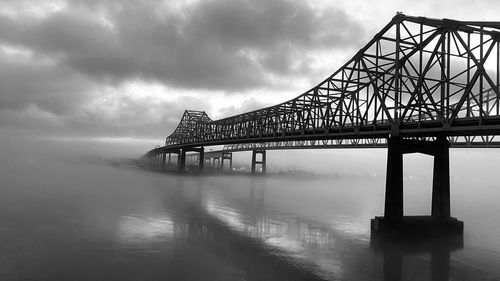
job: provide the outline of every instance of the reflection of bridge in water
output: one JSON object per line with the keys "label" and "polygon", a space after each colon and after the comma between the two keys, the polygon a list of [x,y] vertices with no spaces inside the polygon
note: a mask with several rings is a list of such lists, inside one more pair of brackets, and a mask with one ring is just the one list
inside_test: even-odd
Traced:
{"label": "reflection of bridge in water", "polygon": [[[266,179],[258,179],[248,183],[237,198],[229,195],[232,199],[219,195],[206,185],[205,178],[195,178],[178,178],[177,183],[167,186],[168,191],[162,198],[162,204],[168,216],[159,218],[167,227],[157,234],[159,237],[182,240],[176,243],[199,243],[211,252],[217,253],[217,258],[244,272],[247,280],[387,280],[405,280],[409,270],[429,265],[429,269],[411,273],[415,280],[445,280],[461,273],[456,268],[450,270],[449,257],[451,252],[461,248],[460,241],[456,242],[437,243],[433,240],[408,240],[390,241],[373,238],[370,243],[362,238],[345,231],[341,224],[326,225],[290,214],[268,209],[266,197]],[[220,191],[235,191],[224,181],[216,187]],[[141,236],[137,235],[133,238],[145,239]],[[132,221],[136,226],[139,221]],[[182,252],[182,246],[178,250]]]}
{"label": "reflection of bridge in water", "polygon": [[[500,147],[500,90],[500,22],[485,22],[442,20],[398,14],[344,65],[316,86],[295,98],[277,105],[213,121],[205,112],[186,110],[174,132],[166,138],[165,145],[147,152],[143,159],[151,166],[162,169],[167,167],[166,158],[174,154],[178,161],[177,170],[185,171],[188,152],[198,152],[198,168],[203,169],[206,164],[221,166],[223,159],[231,161],[230,153],[234,151],[252,150],[252,171],[266,171],[266,150],[273,149],[306,148],[355,148],[367,147],[376,148],[387,147],[388,151],[385,208],[384,216],[373,221],[373,228],[379,230],[395,223],[402,228],[420,226],[421,218],[415,221],[403,216],[403,153],[423,153],[434,157],[434,175],[432,195],[431,214],[425,224],[441,230],[451,229],[461,233],[463,224],[450,216],[449,147]],[[227,145],[222,152],[205,153],[205,146]]]}

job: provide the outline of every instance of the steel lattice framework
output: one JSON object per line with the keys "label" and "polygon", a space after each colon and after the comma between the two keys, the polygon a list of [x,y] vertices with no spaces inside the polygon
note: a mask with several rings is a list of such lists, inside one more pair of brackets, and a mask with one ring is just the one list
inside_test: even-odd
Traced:
{"label": "steel lattice framework", "polygon": [[227,144],[266,143],[268,147],[278,147],[282,144],[294,142],[300,147],[300,143],[329,140],[333,147],[354,147],[358,144],[369,147],[385,146],[385,139],[391,136],[426,139],[445,135],[455,146],[492,145],[499,143],[496,136],[500,134],[500,22],[470,22],[409,16],[398,13],[393,19],[344,65],[321,83],[296,98],[280,104],[218,120],[211,120],[204,112],[186,111],[174,133],[167,137],[164,149]]}

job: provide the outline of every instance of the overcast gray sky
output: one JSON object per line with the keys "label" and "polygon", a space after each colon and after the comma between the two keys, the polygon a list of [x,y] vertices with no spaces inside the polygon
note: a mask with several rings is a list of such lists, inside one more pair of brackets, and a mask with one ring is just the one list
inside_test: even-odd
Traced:
{"label": "overcast gray sky", "polygon": [[149,0],[98,0],[50,1],[2,0],[0,6],[0,134],[28,138],[38,138],[51,141],[112,143],[135,142],[137,149],[161,142],[176,126],[184,109],[206,110],[212,118],[218,118],[273,104],[293,98],[316,84],[334,71],[359,49],[399,11],[411,15],[464,20],[499,20],[500,1],[447,0],[365,1],[208,0],[165,1]]}

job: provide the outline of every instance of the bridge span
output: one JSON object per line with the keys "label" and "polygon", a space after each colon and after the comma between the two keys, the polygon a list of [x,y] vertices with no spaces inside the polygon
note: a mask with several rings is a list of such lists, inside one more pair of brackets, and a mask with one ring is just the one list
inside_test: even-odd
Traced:
{"label": "bridge span", "polygon": [[[375,229],[383,228],[387,221],[404,224],[403,207],[403,153],[423,153],[434,157],[434,175],[432,197],[431,218],[444,222],[460,232],[463,225],[450,217],[449,148],[500,147],[500,22],[462,21],[409,16],[399,13],[394,18],[348,61],[331,75],[309,90],[293,99],[280,104],[213,121],[204,111],[186,110],[174,132],[167,137],[164,146],[158,147],[146,153],[143,159],[154,166],[165,168],[166,155],[176,154],[179,160],[178,170],[184,171],[189,152],[197,152],[200,170],[204,167],[207,159],[215,161],[218,154],[229,159],[229,152],[252,150],[252,171],[256,171],[255,166],[260,164],[265,172],[266,150],[275,149],[362,148],[384,148],[388,149],[385,207],[384,216],[372,221]],[[225,145],[223,151],[205,152],[204,146]]]}

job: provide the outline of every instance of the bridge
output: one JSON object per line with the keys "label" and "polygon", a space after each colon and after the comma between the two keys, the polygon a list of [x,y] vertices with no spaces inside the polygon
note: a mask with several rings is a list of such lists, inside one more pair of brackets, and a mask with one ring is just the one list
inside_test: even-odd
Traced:
{"label": "bridge", "polygon": [[[272,149],[337,148],[384,148],[388,149],[385,207],[384,216],[372,221],[376,229],[383,228],[386,222],[404,222],[403,209],[403,153],[423,153],[434,157],[434,175],[432,196],[431,217],[440,221],[450,221],[449,147],[500,147],[500,22],[462,21],[409,16],[399,13],[348,61],[330,76],[309,90],[293,99],[276,105],[213,121],[204,111],[186,110],[174,132],[167,137],[164,146],[157,147],[144,155],[143,159],[153,166],[165,168],[166,155],[176,154],[178,159],[178,169],[184,172],[189,151],[198,153],[199,168],[203,169],[207,159],[212,160],[225,153],[248,150],[252,151],[252,172],[259,163],[265,173],[266,150]],[[204,146],[226,145],[222,151],[204,153]],[[450,224],[461,232],[463,224],[455,220]]]}

